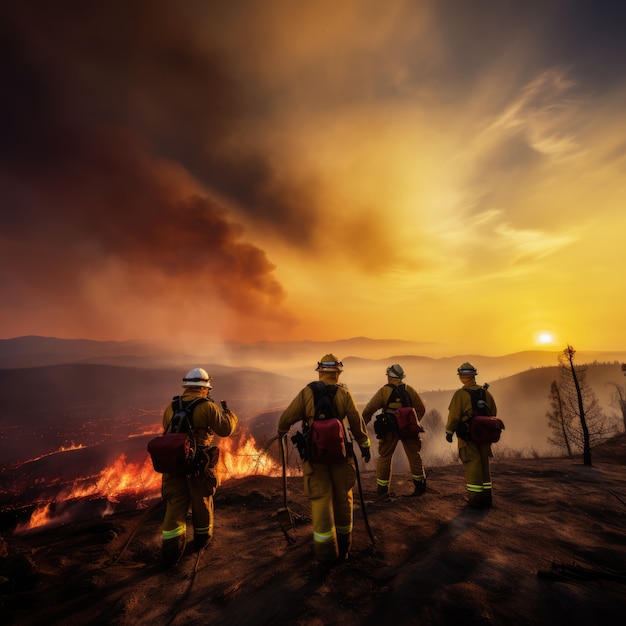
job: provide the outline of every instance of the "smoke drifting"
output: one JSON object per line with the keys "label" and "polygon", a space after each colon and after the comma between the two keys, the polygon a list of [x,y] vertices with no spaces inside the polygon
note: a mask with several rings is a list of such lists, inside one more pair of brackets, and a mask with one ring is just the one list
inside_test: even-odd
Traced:
{"label": "smoke drifting", "polygon": [[[561,278],[570,272],[574,246],[584,238],[586,247],[575,254],[578,267],[592,269],[599,251],[616,250],[623,214],[622,78],[609,69],[623,51],[621,8],[595,10],[591,1],[513,4],[396,1],[384,7],[375,1],[317,2],[309,6],[282,0],[267,2],[108,2],[24,0],[0,8],[4,97],[0,103],[0,178],[2,209],[0,290],[11,295],[0,305],[0,322],[8,333],[117,338],[177,335],[182,328],[211,327],[215,337],[254,339],[312,336],[389,336],[384,324],[390,309],[397,310],[398,327],[413,323],[418,306],[422,323],[411,339],[466,342],[466,335],[451,315],[480,285],[484,307],[477,324],[489,329],[491,349],[501,353],[498,341],[510,343],[514,325],[518,343],[563,318],[562,303],[574,287]],[[618,313],[601,312],[592,304],[607,292],[590,269],[579,280],[595,288],[575,325],[580,334],[619,323]],[[193,295],[193,306],[181,323],[179,301]],[[589,228],[589,205],[604,218],[595,231]],[[327,300],[342,314],[328,329]],[[519,313],[518,301],[537,302],[536,311]],[[604,264],[617,266],[618,252]],[[557,284],[565,291],[548,298]]]}
{"label": "smoke drifting", "polygon": [[[164,145],[181,131],[181,147],[193,132],[203,137],[198,146],[220,144],[234,124],[228,120],[235,112],[225,79],[207,63],[196,62],[175,44],[178,36],[166,27],[167,14],[151,11],[152,26],[136,32],[142,14],[126,15],[120,2],[108,6],[106,14],[77,3],[71,16],[40,2],[35,20],[25,6],[14,8],[12,19],[15,30],[5,43],[10,98],[4,100],[2,116],[8,131],[0,163],[4,201],[1,290],[14,296],[6,317],[18,310],[31,310],[24,321],[24,329],[37,318],[44,302],[51,332],[69,310],[65,323],[76,332],[106,337],[126,326],[129,333],[142,336],[141,325],[164,324],[188,302],[190,323],[203,318],[220,319],[226,306],[235,325],[239,316],[285,323],[292,317],[281,307],[285,291],[273,274],[275,267],[262,249],[246,240],[245,231],[180,162],[161,156]],[[151,138],[142,131],[164,129]]]}

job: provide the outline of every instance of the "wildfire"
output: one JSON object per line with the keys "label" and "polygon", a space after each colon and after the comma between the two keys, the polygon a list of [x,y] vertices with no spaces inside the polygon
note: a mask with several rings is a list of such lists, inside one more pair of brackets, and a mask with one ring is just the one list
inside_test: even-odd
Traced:
{"label": "wildfire", "polygon": [[145,493],[155,491],[160,488],[159,476],[154,473],[149,457],[142,463],[127,463],[126,454],[122,454],[113,464],[105,468],[93,484],[73,486],[66,499],[81,498],[96,496],[102,496],[113,502],[118,501],[119,497],[131,493]]}
{"label": "wildfire", "polygon": [[[56,504],[76,500],[96,497],[106,499],[108,505],[101,515],[111,514],[113,510],[111,503],[118,503],[122,497],[133,496],[143,499],[159,496],[161,486],[161,474],[155,472],[149,455],[143,462],[133,463],[128,461],[126,455],[122,454],[110,465],[104,468],[98,476],[89,480],[81,479],[57,495],[54,502],[41,503],[36,507],[27,523],[19,525],[16,529],[16,533],[27,532],[35,529],[67,522],[68,515],[55,515]],[[254,475],[277,477],[282,475],[282,466],[269,456],[267,452],[258,448],[253,438],[245,436],[240,438],[231,438],[219,440],[220,460],[216,468],[216,473],[220,481]],[[288,468],[288,474],[292,476],[293,470]]]}
{"label": "wildfire", "polygon": [[257,474],[273,477],[282,476],[282,467],[263,450],[259,450],[253,438],[247,437],[241,440],[236,440],[232,438],[221,440],[219,445],[220,451],[220,462],[217,467],[217,474],[219,479],[238,478]]}
{"label": "wildfire", "polygon": [[76,450],[81,449],[85,447],[83,444],[75,444],[73,440],[69,446],[62,446],[55,452],[62,452]]}
{"label": "wildfire", "polygon": [[51,513],[52,503],[47,503],[35,509],[35,510],[31,515],[30,521],[27,527],[32,528],[42,526],[48,523],[51,517]]}
{"label": "wildfire", "polygon": [[[28,462],[34,462],[44,458],[62,453],[69,451],[78,450],[86,447],[82,444],[75,444],[73,440],[69,446],[61,446],[56,450],[41,455],[28,460]],[[20,466],[24,461],[7,466],[10,470]]]}

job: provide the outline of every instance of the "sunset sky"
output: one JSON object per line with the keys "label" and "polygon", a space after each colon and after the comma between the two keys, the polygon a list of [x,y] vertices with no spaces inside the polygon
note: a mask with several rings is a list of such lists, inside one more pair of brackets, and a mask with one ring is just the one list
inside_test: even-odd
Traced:
{"label": "sunset sky", "polygon": [[239,0],[221,1],[109,0],[105,2],[27,0],[2,2],[1,197],[0,338],[34,335],[98,339],[157,339],[197,345],[219,340],[331,340],[360,336],[442,343],[453,353],[502,354],[535,348],[626,349],[626,65],[626,3],[573,0]]}

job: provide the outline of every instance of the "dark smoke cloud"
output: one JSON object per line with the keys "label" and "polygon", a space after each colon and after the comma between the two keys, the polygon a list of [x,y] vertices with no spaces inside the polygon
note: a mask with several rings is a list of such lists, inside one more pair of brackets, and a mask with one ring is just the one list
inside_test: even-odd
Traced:
{"label": "dark smoke cloud", "polygon": [[55,159],[65,148],[67,127],[81,133],[110,123],[132,128],[149,142],[148,148],[155,154],[177,161],[214,191],[231,200],[259,220],[281,224],[303,243],[309,231],[295,226],[304,214],[313,220],[315,206],[311,199],[311,182],[281,179],[276,167],[262,149],[242,148],[236,139],[249,121],[263,115],[263,104],[231,67],[231,62],[203,30],[199,18],[210,21],[217,4],[209,3],[210,8],[181,7],[162,1],[129,3],[114,0],[105,4],[26,2],[9,11],[9,26],[14,34],[6,49],[13,86],[9,114],[12,121],[13,149],[5,155],[13,159],[16,151],[29,160]]}
{"label": "dark smoke cloud", "polygon": [[[19,209],[6,215],[4,237],[17,240],[24,237],[22,260],[17,268],[20,279],[43,290],[72,291],[76,288],[75,280],[95,270],[105,261],[115,260],[128,267],[131,277],[143,277],[133,281],[135,290],[151,286],[146,276],[157,275],[193,285],[210,282],[216,295],[235,309],[260,313],[271,302],[281,302],[283,289],[272,276],[273,266],[262,250],[243,240],[243,228],[232,222],[226,213],[215,201],[200,195],[186,174],[173,164],[150,159],[136,138],[120,128],[110,128],[77,136],[66,131],[62,157],[44,167],[12,167],[13,180],[7,184],[15,197],[26,199]],[[5,267],[10,267],[10,259],[5,257]]]}
{"label": "dark smoke cloud", "polygon": [[[221,300],[243,315],[288,319],[281,306],[285,291],[273,276],[274,267],[262,249],[245,241],[245,230],[175,161],[181,145],[218,145],[232,128],[237,111],[236,95],[212,60],[198,58],[183,47],[181,16],[168,16],[157,3],[90,5],[83,3],[27,3],[9,9],[3,38],[6,96],[2,101],[2,146],[0,154],[0,174],[3,193],[1,282],[4,293],[11,293],[15,303],[37,306],[44,293],[81,305],[81,284],[107,264],[116,264],[128,288],[148,296],[157,288],[173,282],[175,291],[210,285],[212,300]],[[149,137],[153,129],[164,129]]]}

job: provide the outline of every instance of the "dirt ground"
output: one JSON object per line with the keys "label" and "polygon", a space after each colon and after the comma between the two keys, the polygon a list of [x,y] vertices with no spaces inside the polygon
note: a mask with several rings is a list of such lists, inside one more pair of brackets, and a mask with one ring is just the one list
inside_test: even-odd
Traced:
{"label": "dirt ground", "polygon": [[[309,511],[300,476],[288,479],[288,503],[296,525],[285,534],[278,512],[283,504],[282,479],[255,476],[223,483],[216,496],[215,539],[199,558],[194,552],[186,555],[175,571],[163,572],[158,567],[162,504],[149,509],[20,536],[6,534],[0,538],[0,606],[3,624],[107,624],[121,626],[141,624],[281,624],[307,625],[442,624],[622,624],[626,606],[626,472],[626,434],[594,450],[592,467],[584,466],[581,458],[493,460],[494,508],[482,512],[466,508],[461,465],[429,468],[427,493],[419,499],[405,496],[411,489],[408,475],[394,475],[392,489],[397,495],[384,503],[375,500],[375,473],[370,469],[360,471],[366,516],[355,488],[354,542],[349,561],[324,574],[312,562]],[[374,539],[368,535],[366,518]]]}

